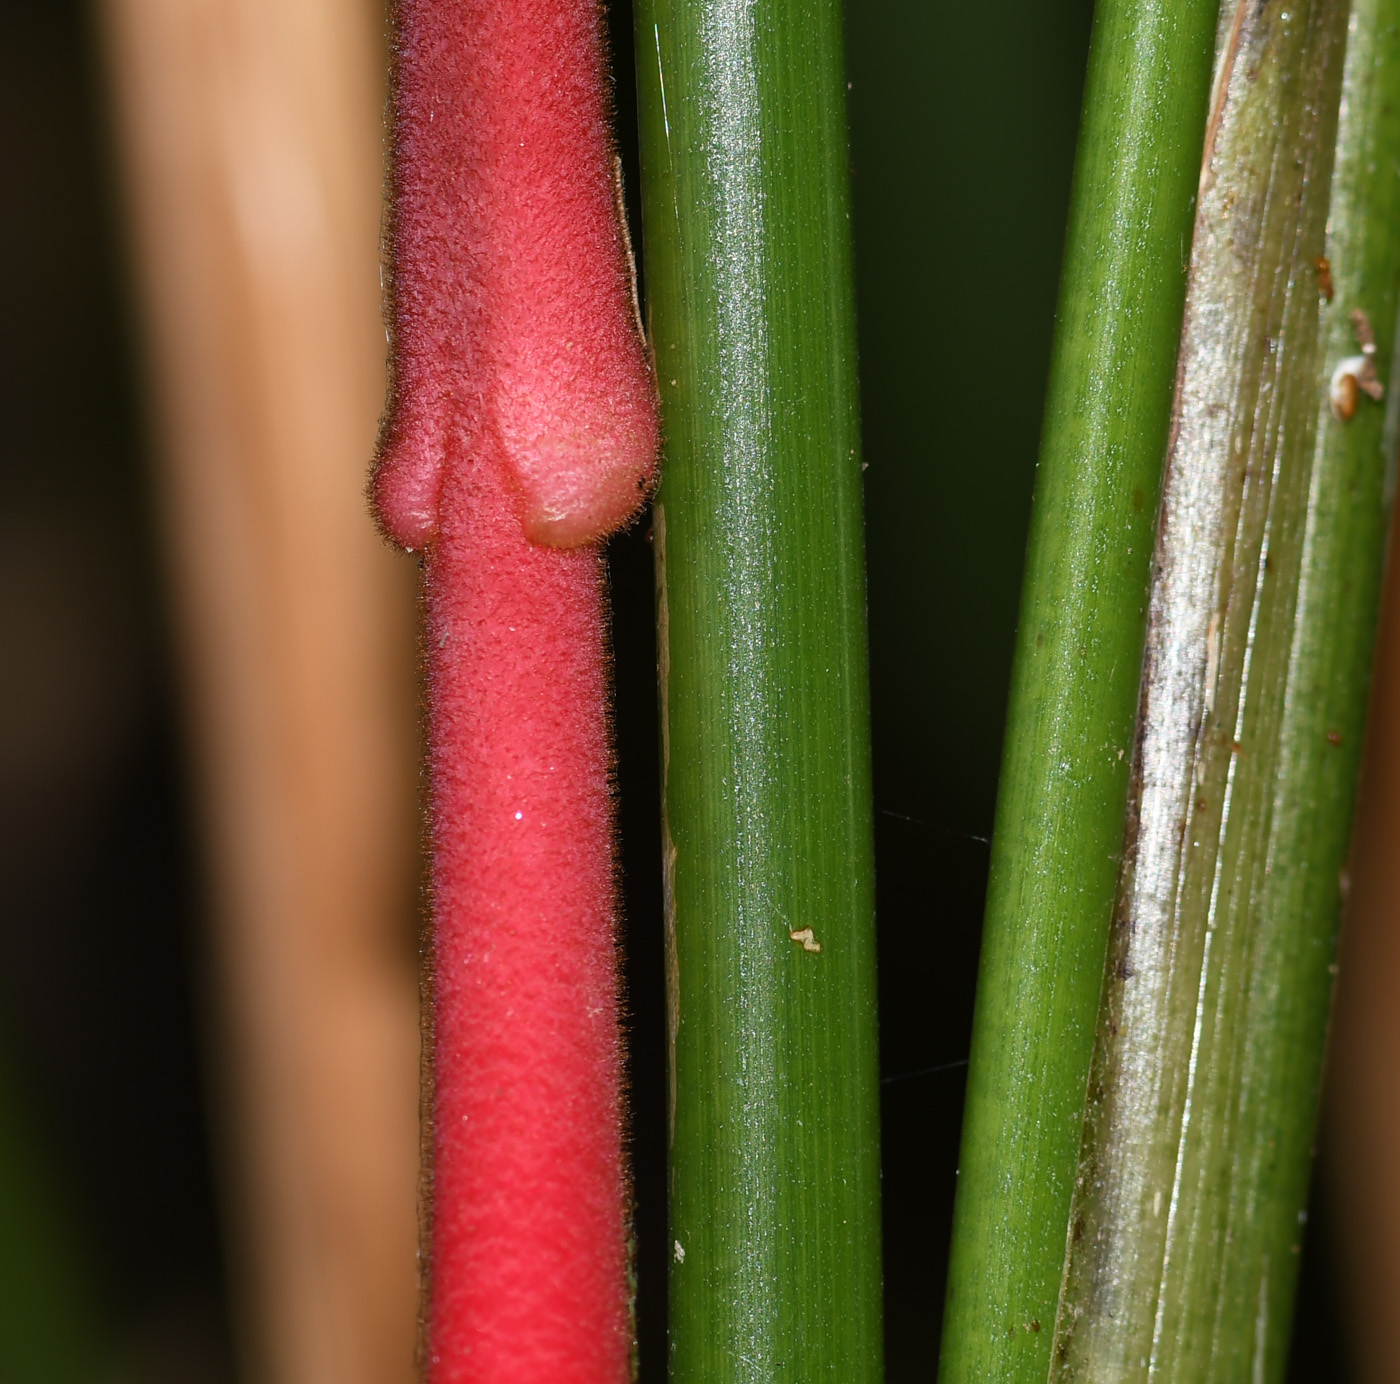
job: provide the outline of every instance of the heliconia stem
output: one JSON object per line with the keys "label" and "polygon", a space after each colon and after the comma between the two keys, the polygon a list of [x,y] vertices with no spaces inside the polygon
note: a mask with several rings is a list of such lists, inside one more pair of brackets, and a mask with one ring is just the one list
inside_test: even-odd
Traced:
{"label": "heliconia stem", "polygon": [[431,1237],[426,1372],[431,1384],[621,1384],[629,1372],[625,1182],[622,1162],[606,640],[601,538],[637,513],[653,482],[658,437],[654,388],[636,318],[625,234],[619,217],[598,9],[590,0],[402,0],[397,17],[392,236],[395,387],[372,491],[383,528],[404,547],[425,549],[432,840],[434,1063]]}
{"label": "heliconia stem", "polygon": [[478,487],[457,472],[447,480],[442,528],[427,563],[434,912],[434,1167],[428,1377],[432,1380],[620,1382],[628,1365],[624,1201],[620,1143],[617,1017],[601,557],[591,549],[564,553],[526,540],[504,485]]}

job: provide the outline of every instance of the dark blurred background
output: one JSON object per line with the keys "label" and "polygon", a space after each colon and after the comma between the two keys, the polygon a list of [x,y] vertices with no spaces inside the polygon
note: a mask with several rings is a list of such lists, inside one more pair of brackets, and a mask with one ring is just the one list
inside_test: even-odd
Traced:
{"label": "dark blurred background", "polygon": [[[202,1384],[234,1375],[211,1115],[205,911],[155,528],[104,86],[88,8],[77,0],[0,0],[0,186],[5,187],[0,518],[0,1384],[93,1380]],[[865,425],[881,939],[916,934],[936,943],[881,970],[887,1325],[890,1384],[934,1378],[976,957],[1009,665],[1091,5],[1087,0],[1015,0],[997,10],[915,0],[853,0],[847,19]],[[644,1379],[663,1378],[665,1256],[661,967],[650,547],[644,525],[612,547],[639,1225]],[[1309,1220],[1292,1378],[1347,1380],[1324,1205]],[[609,17],[621,74],[630,72],[630,15],[619,3]],[[632,189],[631,77],[620,80],[617,103]]]}

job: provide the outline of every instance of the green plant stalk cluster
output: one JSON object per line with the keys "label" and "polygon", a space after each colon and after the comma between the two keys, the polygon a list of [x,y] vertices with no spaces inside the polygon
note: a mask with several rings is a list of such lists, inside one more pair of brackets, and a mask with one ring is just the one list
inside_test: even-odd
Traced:
{"label": "green plant stalk cluster", "polygon": [[1397,390],[1383,403],[1339,379],[1387,381],[1392,359],[1400,278],[1400,7],[1396,0],[1302,0],[1287,6],[1225,5],[1185,318],[1180,383],[1160,521],[1128,838],[1108,959],[1052,1378],[1061,1381],[1281,1380],[1284,1375],[1327,1013],[1387,529],[1387,476],[1395,464]]}
{"label": "green plant stalk cluster", "polygon": [[1217,7],[1213,0],[1100,0],[1096,14],[1008,717],[973,1039],[941,1368],[945,1384],[1047,1380],[1103,964],[1118,871],[1142,657],[1153,524],[1167,442],[1193,207],[1206,121]]}
{"label": "green plant stalk cluster", "polygon": [[872,848],[860,465],[841,12],[835,0],[641,0],[636,10],[646,292],[666,432],[665,477],[654,510],[661,666],[671,1108],[670,1378],[678,1384],[877,1382],[882,1372],[878,1111]]}

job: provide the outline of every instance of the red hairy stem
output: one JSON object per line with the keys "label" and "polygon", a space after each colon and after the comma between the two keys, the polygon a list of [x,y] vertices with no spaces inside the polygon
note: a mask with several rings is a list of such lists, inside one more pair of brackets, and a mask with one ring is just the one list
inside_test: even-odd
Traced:
{"label": "red hairy stem", "polygon": [[522,536],[513,497],[485,465],[476,475],[454,469],[445,486],[441,533],[428,558],[435,921],[434,1163],[430,1380],[616,1382],[627,1378],[628,1351],[623,1175],[621,1170],[617,1031],[601,558],[593,549],[568,552],[538,546]]}
{"label": "red hairy stem", "polygon": [[392,254],[396,383],[374,482],[375,508],[391,538],[425,552],[434,910],[433,1204],[427,1358],[429,1380],[530,1384],[622,1384],[629,1361],[605,626],[601,538],[635,515],[653,482],[657,437],[655,394],[636,320],[625,237],[618,209],[598,11],[592,0],[403,0],[398,15]]}

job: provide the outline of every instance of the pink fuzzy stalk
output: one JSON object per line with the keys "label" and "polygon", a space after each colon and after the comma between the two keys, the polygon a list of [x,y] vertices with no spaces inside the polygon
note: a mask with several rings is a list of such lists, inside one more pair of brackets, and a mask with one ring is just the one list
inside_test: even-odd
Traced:
{"label": "pink fuzzy stalk", "polygon": [[601,539],[636,514],[653,480],[657,442],[655,396],[634,311],[626,245],[617,202],[596,0],[400,0],[398,25],[393,233],[395,391],[373,489],[380,520],[396,542],[426,551],[434,918],[434,1132],[428,1375],[433,1384],[623,1384],[630,1365],[622,1162],[605,613]]}

